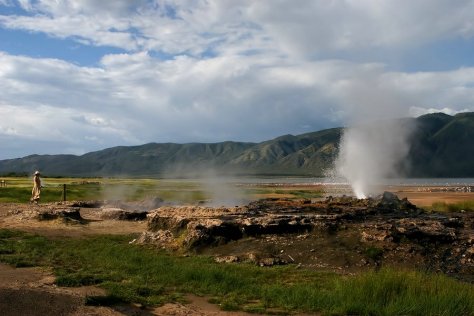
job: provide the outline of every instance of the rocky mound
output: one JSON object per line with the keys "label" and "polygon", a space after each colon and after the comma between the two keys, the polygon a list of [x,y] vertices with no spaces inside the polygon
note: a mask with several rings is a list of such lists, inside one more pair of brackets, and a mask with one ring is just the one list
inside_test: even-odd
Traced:
{"label": "rocky mound", "polygon": [[43,221],[60,220],[66,223],[85,223],[85,219],[81,216],[79,207],[72,207],[68,205],[54,204],[44,204],[42,205],[34,205],[30,207],[26,208],[22,207],[14,207],[8,211],[8,216],[14,217],[18,220],[36,220]]}
{"label": "rocky mound", "polygon": [[147,199],[139,201],[130,202],[120,201],[104,201],[100,206],[100,212],[97,213],[99,219],[112,220],[118,220],[137,221],[146,220],[146,218],[148,211],[155,209],[163,205],[163,200],[159,198],[155,198],[151,199]]}
{"label": "rocky mound", "polygon": [[375,265],[387,264],[401,266],[413,266],[452,273],[468,278],[474,276],[474,213],[446,214],[430,213],[418,208],[405,199],[401,200],[394,194],[386,192],[377,198],[359,199],[348,197],[330,197],[323,201],[299,200],[261,200],[241,207],[227,208],[214,208],[198,206],[160,207],[147,215],[148,229],[134,242],[155,244],[162,247],[215,255],[219,262],[251,261],[261,265],[295,263],[303,265],[349,271]]}
{"label": "rocky mound", "polygon": [[110,220],[133,221],[145,221],[149,210],[155,209],[162,204],[162,199],[152,199],[134,202],[110,201],[74,201],[50,203],[30,204],[10,204],[7,215],[12,219],[21,221],[28,220],[48,221],[59,220],[67,224],[75,224],[73,223],[87,224],[91,220]]}

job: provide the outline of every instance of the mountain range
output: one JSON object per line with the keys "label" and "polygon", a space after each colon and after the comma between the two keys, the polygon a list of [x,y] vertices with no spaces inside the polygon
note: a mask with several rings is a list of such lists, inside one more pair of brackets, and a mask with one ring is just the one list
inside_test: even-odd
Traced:
{"label": "mountain range", "polygon": [[[167,143],[151,143],[138,146],[119,146],[80,155],[32,155],[16,159],[0,160],[0,175],[17,174],[30,174],[35,170],[40,170],[44,176],[73,176],[80,177],[103,176],[156,177],[188,177],[199,176],[203,170],[236,175],[274,175],[323,176],[325,171],[331,168],[337,156],[339,145],[344,128],[334,128],[299,135],[284,135],[271,140],[258,143],[228,141],[217,143],[189,143],[185,144]],[[405,119],[413,122],[416,127],[410,138],[410,150],[407,158],[403,165],[404,176],[415,177],[474,177],[474,112],[451,115],[439,113],[429,114],[415,118]]]}

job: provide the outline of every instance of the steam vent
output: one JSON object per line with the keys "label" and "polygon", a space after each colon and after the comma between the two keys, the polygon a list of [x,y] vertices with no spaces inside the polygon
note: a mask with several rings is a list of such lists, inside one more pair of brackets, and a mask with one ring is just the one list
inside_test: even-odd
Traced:
{"label": "steam vent", "polygon": [[229,208],[215,208],[200,206],[161,207],[147,214],[147,230],[134,242],[151,244],[176,251],[213,255],[218,262],[250,262],[263,266],[279,264],[297,264],[302,266],[324,268],[336,271],[352,271],[381,265],[423,268],[455,275],[474,282],[474,214],[462,213],[446,215],[425,212],[405,199],[401,200],[394,194],[387,192],[377,198],[359,199],[348,197],[329,197],[323,201],[270,199],[253,202],[245,206]]}

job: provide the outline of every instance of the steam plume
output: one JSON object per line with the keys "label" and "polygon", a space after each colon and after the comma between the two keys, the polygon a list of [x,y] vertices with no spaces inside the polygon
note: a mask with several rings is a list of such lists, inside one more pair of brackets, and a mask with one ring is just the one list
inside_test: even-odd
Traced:
{"label": "steam plume", "polygon": [[341,141],[339,155],[336,161],[336,169],[338,174],[346,178],[351,185],[354,195],[358,198],[366,198],[371,194],[378,193],[378,185],[382,184],[383,180],[389,177],[400,176],[400,166],[403,160],[407,156],[409,149],[409,138],[412,128],[409,120],[394,120],[389,121],[379,122],[375,124],[371,123],[361,126],[350,127],[345,130]]}
{"label": "steam plume", "polygon": [[379,193],[380,185],[387,177],[401,177],[400,168],[409,150],[409,138],[413,129],[413,120],[403,119],[394,119],[408,115],[408,105],[413,105],[415,102],[389,84],[390,80],[380,72],[379,67],[375,65],[360,69],[357,73],[358,80],[354,80],[346,86],[342,93],[344,111],[347,115],[346,120],[349,127],[344,131],[341,141],[335,168],[338,175],[346,178],[358,198],[364,198],[371,194]]}
{"label": "steam plume", "polygon": [[238,181],[233,181],[234,178],[230,170],[216,169],[208,165],[204,166],[197,165],[189,166],[182,164],[176,164],[175,166],[165,171],[165,178],[188,179],[194,179],[199,185],[199,189],[210,199],[206,201],[206,205],[215,207],[222,206],[227,206],[227,207],[245,204],[250,200],[246,193],[234,184]]}

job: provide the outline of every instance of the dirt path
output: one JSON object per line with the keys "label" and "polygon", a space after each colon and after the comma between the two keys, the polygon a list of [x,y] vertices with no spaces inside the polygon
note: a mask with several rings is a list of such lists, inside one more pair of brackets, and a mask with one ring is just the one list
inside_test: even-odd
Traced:
{"label": "dirt path", "polygon": [[104,291],[98,288],[93,287],[73,288],[62,288],[54,285],[55,278],[50,271],[39,268],[14,268],[0,263],[0,314],[6,316],[13,315],[87,315],[121,315],[108,308],[100,308],[88,307],[84,305],[86,295],[103,295]]}
{"label": "dirt path", "polygon": [[198,316],[259,316],[242,312],[231,312],[221,311],[219,307],[208,302],[206,298],[190,295],[186,295],[187,304],[171,303],[152,309],[145,309],[132,305],[120,305],[108,307],[85,306],[86,296],[96,296],[105,295],[105,291],[97,287],[92,286],[74,287],[59,287],[54,284],[55,279],[50,271],[40,268],[14,268],[4,264],[0,264],[0,316],[31,316],[60,315],[81,316],[85,315],[94,316],[111,316],[128,315],[145,316],[149,315]]}

